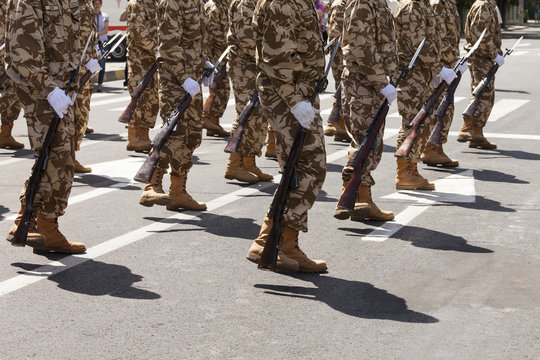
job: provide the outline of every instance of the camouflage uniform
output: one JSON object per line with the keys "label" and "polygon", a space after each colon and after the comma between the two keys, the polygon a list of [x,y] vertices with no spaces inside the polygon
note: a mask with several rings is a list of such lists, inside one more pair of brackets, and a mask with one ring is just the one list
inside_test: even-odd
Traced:
{"label": "camouflage uniform", "polygon": [[[366,135],[368,129],[385,98],[380,92],[388,83],[387,77],[394,78],[397,67],[397,54],[392,14],[386,4],[386,0],[375,0],[368,2],[360,0],[349,0],[346,9],[342,44],[344,59],[344,68],[342,80],[342,112],[349,132],[353,137],[349,150],[349,155],[347,163],[342,173],[343,182],[348,182],[354,173],[354,169],[351,164],[355,154]],[[376,169],[381,159],[383,144],[384,123],[378,133],[376,142],[377,147],[374,151],[370,151],[362,171],[362,185],[375,185],[370,173]]]}
{"label": "camouflage uniform", "polygon": [[[328,15],[329,21],[329,39],[336,39],[342,35],[345,7],[348,0],[335,0],[332,4],[329,11]],[[335,80],[336,86],[341,81],[341,77],[343,70],[343,53],[341,47],[336,53],[335,59],[331,65],[333,75]]]}
{"label": "camouflage uniform", "polygon": [[[18,97],[23,106],[28,128],[29,139],[32,149],[39,152],[45,136],[55,112],[47,100],[47,95],[57,87],[65,89],[81,55],[80,38],[80,16],[78,0],[60,2],[50,0],[10,1],[6,31],[6,69],[16,88]],[[72,186],[75,151],[75,131],[73,107],[69,106],[67,112],[60,121],[51,145],[47,168],[41,181],[34,205],[41,215],[48,219],[56,218],[64,213]],[[78,91],[75,81],[72,85],[73,91]]]}
{"label": "camouflage uniform", "polygon": [[[128,55],[127,59],[128,69],[128,91],[132,93],[140,82],[148,70],[152,67],[156,60],[156,55],[158,44],[158,27],[156,15],[157,4],[157,0],[130,0],[126,7],[127,27],[126,36],[128,48]],[[150,129],[155,126],[156,121],[159,110],[158,85],[158,77],[155,73],[149,85],[144,91],[138,100],[137,105],[128,125],[137,128],[145,128]]]}

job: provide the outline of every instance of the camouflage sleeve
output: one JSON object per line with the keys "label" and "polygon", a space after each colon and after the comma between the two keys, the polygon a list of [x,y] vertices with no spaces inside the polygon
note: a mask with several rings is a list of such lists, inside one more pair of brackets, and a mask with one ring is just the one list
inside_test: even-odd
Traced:
{"label": "camouflage sleeve", "polygon": [[180,45],[178,39],[183,37],[184,33],[181,24],[182,20],[181,15],[181,10],[177,1],[169,0],[164,0],[159,3],[158,10],[158,18],[160,19],[158,27],[159,39],[159,61],[165,63],[167,67],[171,67],[173,73],[178,74],[179,77],[185,73],[184,61],[185,57],[185,51]]}
{"label": "camouflage sleeve", "polygon": [[302,19],[300,19],[294,2],[284,1],[274,1],[268,6],[266,16],[260,21],[264,22],[258,26],[262,33],[262,42],[260,46],[261,51],[258,55],[258,63],[259,67],[270,79],[274,88],[280,96],[287,104],[291,108],[303,99],[297,80],[303,69],[301,58],[297,55],[298,39],[298,35],[297,30]]}
{"label": "camouflage sleeve", "polygon": [[487,3],[470,10],[470,19],[469,35],[472,44],[479,38],[484,28],[487,28],[486,33],[478,48],[475,53],[475,56],[480,56],[492,60],[500,53],[500,49],[495,44],[496,42],[494,38],[497,19],[493,11],[490,9]]}
{"label": "camouflage sleeve", "polygon": [[127,22],[127,30],[129,41],[129,43],[141,48],[150,53],[155,53],[156,49],[156,42],[157,40],[151,30],[151,24],[148,23],[148,19],[152,16],[155,16],[155,10],[151,3],[143,0],[130,0],[126,8]]}
{"label": "camouflage sleeve", "polygon": [[56,86],[54,80],[48,72],[45,53],[43,26],[43,11],[39,2],[18,0],[13,9],[13,13],[10,14],[6,34],[8,51],[11,59],[11,65],[22,79],[13,79],[16,81],[23,81],[25,85],[41,95],[45,98]]}
{"label": "camouflage sleeve", "polygon": [[334,38],[338,38],[342,33],[343,28],[344,6],[341,5],[341,1],[337,1],[331,6],[331,10],[329,16],[329,30],[328,35],[330,40]]}

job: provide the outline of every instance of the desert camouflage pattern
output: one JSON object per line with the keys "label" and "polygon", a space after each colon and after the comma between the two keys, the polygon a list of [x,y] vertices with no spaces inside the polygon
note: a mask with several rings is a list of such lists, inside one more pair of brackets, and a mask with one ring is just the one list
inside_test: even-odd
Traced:
{"label": "desert camouflage pattern", "polygon": [[[206,29],[208,48],[209,61],[214,63],[228,46],[227,42],[228,26],[228,0],[210,0],[205,4],[206,22]],[[220,118],[225,112],[230,95],[230,91],[229,76],[226,76],[221,82],[216,91],[216,96],[211,110],[209,114]],[[223,62],[220,67],[225,65]]]}
{"label": "desert camouflage pattern", "polygon": [[[329,22],[328,35],[328,39],[331,40],[335,38],[337,39],[341,34],[342,36],[344,14],[347,0],[335,0],[332,4],[329,10],[328,15]],[[335,80],[336,84],[339,84],[341,77],[343,69],[343,57],[341,47],[337,52],[334,60],[331,66],[333,75]]]}
{"label": "desert camouflage pattern", "polygon": [[[402,118],[402,123],[397,136],[398,148],[410,132],[409,124],[414,118],[434,89],[433,85],[434,75],[438,74],[442,68],[439,51],[441,44],[438,25],[433,11],[428,0],[406,0],[400,2],[394,18],[394,22],[396,33],[399,63],[399,68],[406,68],[423,38],[427,39],[414,65],[406,78],[402,80],[398,88],[398,110]],[[418,161],[428,139],[424,135],[417,138],[409,155],[411,159]],[[426,117],[424,128],[431,129],[434,124],[434,115]],[[430,131],[426,130],[424,134]]]}
{"label": "desert camouflage pattern", "polygon": [[[188,77],[198,81],[202,75],[204,63],[207,57],[205,50],[205,25],[203,3],[197,0],[189,0],[180,2],[171,0],[161,0],[158,6],[158,20],[159,58],[160,63],[159,74],[160,113],[164,122],[171,113],[175,110],[182,99],[187,93],[181,86]],[[192,166],[192,153],[200,145],[202,137],[202,96],[199,92],[192,101],[180,120],[176,130],[160,152],[160,159],[158,166],[166,170],[170,163],[172,175],[185,175]]]}
{"label": "desert camouflage pattern", "polygon": [[[127,59],[128,69],[128,90],[131,95],[149,69],[152,67],[156,60],[156,54],[158,47],[158,25],[156,15],[158,0],[130,0],[126,7],[126,16],[127,24],[126,39],[128,47],[128,55]],[[138,101],[134,112],[127,126],[137,127],[154,128],[159,110],[159,90],[158,75],[156,71],[149,85],[143,92]]]}
{"label": "desert camouflage pattern", "polygon": [[[299,128],[299,123],[289,110],[301,100],[310,101],[314,91],[315,84],[313,80],[322,76],[324,72],[323,40],[318,26],[317,14],[312,0],[259,0],[253,17],[256,34],[257,50],[257,64],[260,71],[257,81],[263,116],[270,122],[276,136],[278,163],[283,167]],[[299,187],[290,191],[288,205],[289,209],[283,216],[283,225],[301,231],[307,231],[308,211],[314,203],[326,176],[326,156],[321,116],[317,116],[306,136],[297,164]],[[319,108],[318,97],[313,106]]]}
{"label": "desert camouflage pattern", "polygon": [[[354,169],[351,164],[355,154],[366,135],[368,129],[385,98],[379,91],[388,84],[388,79],[395,79],[398,61],[393,22],[393,18],[385,0],[376,0],[369,2],[361,0],[350,0],[347,4],[344,21],[343,38],[343,53],[345,66],[342,79],[342,112],[348,132],[352,135],[353,140],[349,147],[347,163],[342,172],[343,181],[349,181],[354,173]],[[370,173],[376,169],[382,157],[384,124],[377,135],[377,146],[374,151],[370,151],[365,161],[361,176],[362,185],[374,185],[375,183]]]}
{"label": "desert camouflage pattern", "polygon": [[[80,18],[79,5],[76,0],[61,2],[50,0],[39,0],[29,1],[19,0],[10,2],[7,22],[6,63],[8,74],[13,81],[17,90],[17,94],[23,106],[28,129],[31,148],[39,152],[50,123],[55,115],[54,111],[46,99],[47,94],[57,86],[65,89],[72,71],[76,67],[82,52],[80,44]],[[47,218],[59,217],[63,214],[67,205],[74,174],[75,132],[73,106],[69,106],[67,114],[60,121],[52,143],[47,168],[40,184],[34,207]]]}
{"label": "desert camouflage pattern", "polygon": [[[229,29],[227,38],[229,43],[232,47],[230,51],[227,67],[230,78],[235,99],[235,107],[238,116],[249,102],[251,96],[256,87],[256,78],[258,72],[255,57],[255,39],[254,30],[252,24],[253,13],[257,0],[232,0],[229,7]],[[259,108],[255,108],[244,128],[244,133],[238,147],[238,152],[244,156],[261,156],[266,134],[267,122],[260,112]],[[232,131],[233,135],[236,130],[238,125],[237,121],[234,121]]]}
{"label": "desert camouflage pattern", "polygon": [[[469,58],[468,62],[471,79],[471,93],[493,65],[493,60],[498,53],[502,55],[501,44],[501,30],[497,15],[495,8],[496,4],[495,0],[481,0],[474,3],[467,16],[465,31],[466,41],[465,49],[469,49],[476,42],[484,28],[487,28],[486,34],[475,53]],[[473,125],[484,127],[488,119],[494,104],[495,97],[494,76],[491,82],[482,95],[473,120]],[[474,98],[472,95],[469,101],[470,103]]]}

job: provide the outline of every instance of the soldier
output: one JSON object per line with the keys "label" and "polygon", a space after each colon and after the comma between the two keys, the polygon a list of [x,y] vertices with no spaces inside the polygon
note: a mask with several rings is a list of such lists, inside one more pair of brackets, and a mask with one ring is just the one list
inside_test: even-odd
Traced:
{"label": "soldier", "polygon": [[[400,2],[394,18],[399,61],[398,66],[403,69],[407,66],[421,41],[424,37],[426,41],[414,65],[406,78],[401,81],[398,90],[398,109],[403,121],[397,137],[397,146],[398,148],[410,132],[409,125],[421,108],[425,100],[430,96],[434,86],[443,80],[449,83],[457,76],[453,70],[445,67],[437,74],[440,68],[440,39],[435,16],[428,0],[405,0]],[[435,186],[419,174],[417,164],[427,140],[428,131],[424,131],[416,140],[408,158],[397,158],[397,165],[396,186],[397,190],[404,189],[434,190]],[[427,129],[434,121],[427,119],[425,125]]]}
{"label": "soldier", "polygon": [[[158,44],[156,11],[157,7],[157,0],[130,0],[126,7],[126,13],[127,27],[126,36],[128,48],[127,64],[128,68],[128,91],[132,94],[142,78],[155,62]],[[128,130],[127,150],[141,152],[151,150],[151,142],[149,138],[149,130],[155,126],[159,108],[158,77],[156,72],[148,87],[144,91],[138,101],[134,112],[127,126]]]}
{"label": "soldier", "polygon": [[[202,99],[200,86],[195,79],[199,79],[202,75],[204,67],[213,67],[206,59],[204,14],[203,3],[199,0],[188,0],[181,2],[173,0],[163,0],[159,2],[157,14],[159,21],[158,25],[159,53],[158,57],[159,67],[160,114],[164,122],[177,107],[183,97],[188,93],[192,96],[192,100],[166,144],[161,148],[159,161],[150,182],[146,187],[139,202],[142,206],[166,205],[168,210],[186,209],[191,210],[206,210],[206,204],[195,201],[186,191],[187,175],[193,164],[192,159],[193,151],[200,145],[202,137]],[[168,195],[163,193],[161,182],[163,177],[166,173],[170,164],[171,170],[171,181]],[[210,85],[213,81],[213,76],[204,79],[205,86]]]}
{"label": "soldier", "polygon": [[[349,0],[345,11],[342,48],[344,57],[344,67],[342,79],[342,101],[343,107],[342,114],[346,119],[345,123],[353,137],[349,150],[348,161],[342,172],[343,190],[355,172],[351,164],[355,154],[366,135],[368,129],[385,98],[391,103],[397,98],[397,90],[388,80],[394,79],[398,64],[393,18],[385,0]],[[380,210],[371,198],[371,187],[376,183],[370,173],[377,168],[382,156],[384,125],[379,130],[376,141],[377,146],[375,150],[369,152],[361,172],[361,184],[358,189],[357,198],[351,218],[354,221],[362,221],[366,219],[382,221],[392,220],[394,216],[393,212]],[[335,213],[337,219],[342,211],[336,208]]]}
{"label": "soldier", "polygon": [[[465,49],[467,50],[471,48],[485,28],[487,29],[486,33],[478,48],[468,60],[470,68],[471,80],[471,89],[474,90],[475,88],[493,65],[495,63],[502,67],[504,60],[501,48],[501,30],[496,10],[496,4],[495,0],[477,0],[472,6],[467,16],[465,31],[466,42]],[[495,77],[493,77],[491,82],[484,92],[481,98],[474,117],[471,118],[463,117],[463,122],[457,139],[460,143],[469,141],[469,148],[496,149],[496,144],[489,141],[483,136],[483,131],[493,107],[495,95],[495,89],[494,85]],[[469,103],[473,100],[475,96],[471,96]]]}
{"label": "soldier", "polygon": [[[83,88],[79,89],[74,106],[76,134],[76,151],[79,151],[84,136],[86,132],[89,119],[90,105],[90,100],[93,88],[92,81],[88,81]],[[81,34],[80,38],[81,44],[81,48],[84,48],[92,30],[96,31],[95,13],[91,0],[79,0],[79,6],[81,18],[80,21],[80,28]],[[88,63],[94,66],[92,71],[94,75],[101,70],[97,60],[91,61],[89,60],[99,58],[96,50],[97,40],[97,35],[94,31],[94,35],[89,44],[83,63]],[[74,170],[75,173],[89,173],[93,170],[89,167],[81,165],[79,161],[75,159]],[[80,75],[85,73],[81,70]]]}
{"label": "soldier", "polygon": [[[24,148],[24,144],[16,141],[13,137],[12,134],[13,123],[18,117],[22,107],[16,96],[14,89],[9,78],[8,77],[0,87],[0,115],[1,119],[0,136],[0,148],[13,149],[20,149]],[[6,6],[5,1],[0,4],[0,38],[4,44],[5,36]],[[5,72],[3,60],[0,70],[1,73]],[[4,56],[4,49],[0,53],[2,60]]]}
{"label": "soldier", "polygon": [[[41,253],[52,251],[64,253],[83,253],[86,246],[82,243],[69,242],[58,229],[58,217],[64,214],[71,188],[74,174],[75,148],[75,132],[72,93],[77,90],[77,83],[73,83],[73,89],[68,96],[65,91],[72,73],[81,57],[79,11],[78,0],[60,2],[49,0],[15,0],[9,2],[9,6],[6,31],[6,72],[13,81],[27,121],[30,146],[37,152],[41,151],[41,146],[52,120],[56,115],[61,119],[51,144],[47,168],[43,176],[33,205],[35,212],[31,222],[27,244],[34,247],[34,252]],[[6,239],[11,240],[19,224],[22,214],[22,207]],[[24,202],[24,195],[20,200]]]}
{"label": "soldier", "polygon": [[[345,8],[347,1],[345,0],[336,0],[331,5],[329,17],[329,38],[331,39],[338,38],[342,33]],[[324,133],[327,136],[334,136],[334,141],[343,141],[347,142],[352,140],[347,133],[343,117],[341,115],[337,123],[329,122],[326,127]],[[336,56],[331,66],[333,75],[335,80],[336,88],[340,82],[343,70],[343,60],[342,49],[340,48],[336,51]],[[334,100],[334,107],[337,100]]]}
{"label": "soldier", "polygon": [[[205,4],[206,22],[206,33],[208,37],[208,45],[209,55],[211,59],[218,59],[227,46],[228,17],[227,12],[227,0],[210,0]],[[212,106],[209,112],[203,111],[203,127],[207,130],[206,134],[209,136],[225,137],[230,135],[229,131],[224,130],[218,122],[226,109],[230,93],[229,77],[225,76],[216,88],[216,95]],[[219,66],[226,66],[226,64],[222,64]]]}
{"label": "soldier", "polygon": [[[255,37],[252,22],[253,13],[257,0],[232,0],[229,7],[229,28],[227,40],[231,48],[227,65],[227,70],[232,82],[235,99],[237,118],[249,101],[251,95],[256,88],[256,77],[258,72],[255,57]],[[255,156],[261,156],[266,133],[267,122],[257,107],[252,113],[250,119],[246,124],[244,132],[238,148],[238,152],[231,154],[225,172],[225,178],[238,180],[243,182],[252,183],[260,181],[271,181],[273,176],[262,172],[257,166],[255,160]],[[236,131],[238,123],[234,120],[232,133]]]}
{"label": "soldier", "polygon": [[[446,67],[453,68],[460,56],[459,46],[460,36],[460,19],[455,0],[431,0],[431,5],[435,14],[439,26],[439,30],[441,41],[440,56],[441,64]],[[427,144],[421,156],[423,163],[434,166],[440,165],[443,167],[457,167],[459,162],[450,158],[444,153],[442,145],[447,142],[449,130],[453,119],[454,111],[453,101],[448,107],[444,117],[444,125],[441,134],[440,145],[438,146]],[[441,97],[434,108],[436,109],[444,97]],[[425,126],[424,131],[430,131],[429,127]],[[467,69],[464,66],[462,73]]]}
{"label": "soldier", "polygon": [[[312,0],[259,0],[256,7],[253,20],[255,28],[257,56],[257,64],[260,71],[257,80],[262,113],[271,124],[276,134],[278,163],[283,167],[300,126],[308,129],[297,163],[298,188],[290,190],[288,202],[288,210],[282,217],[282,229],[281,250],[278,255],[277,271],[325,272],[327,267],[323,260],[311,260],[298,246],[298,235],[300,231],[307,232],[308,211],[314,203],[326,177],[326,157],[322,121],[317,108],[319,104],[318,97],[313,106],[310,102],[315,86],[314,79],[319,78],[324,72],[323,40],[318,25],[317,13]],[[247,254],[248,261],[258,262],[273,223],[267,214],[259,235],[254,241]]]}

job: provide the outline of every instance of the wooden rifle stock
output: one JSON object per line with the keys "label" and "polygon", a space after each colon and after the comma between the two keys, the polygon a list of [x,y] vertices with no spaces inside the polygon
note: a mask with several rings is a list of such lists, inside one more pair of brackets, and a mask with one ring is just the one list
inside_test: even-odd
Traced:
{"label": "wooden rifle stock", "polygon": [[148,86],[153,77],[154,73],[158,70],[158,62],[156,61],[143,77],[137,86],[132,93],[131,96],[130,102],[118,119],[119,122],[124,123],[129,123],[130,120],[135,110],[138,101],[144,91]]}
{"label": "wooden rifle stock", "polygon": [[472,94],[474,97],[473,101],[469,103],[467,107],[462,114],[464,116],[469,118],[473,117],[476,111],[478,105],[483,94],[488,86],[492,86],[490,84],[493,78],[499,67],[499,64],[494,64],[488,72],[477,86],[473,91]]}
{"label": "wooden rifle stock", "polygon": [[234,133],[229,140],[224,150],[225,152],[230,153],[236,153],[245,130],[245,127],[250,118],[252,112],[259,106],[259,101],[258,92],[256,89],[251,96],[250,101],[242,111],[238,118],[238,124]]}
{"label": "wooden rifle stock", "polygon": [[327,120],[328,123],[333,123],[335,124],[339,122],[342,105],[341,98],[342,90],[342,86],[341,81],[334,95],[335,101],[333,107],[329,116]]}
{"label": "wooden rifle stock", "polygon": [[436,111],[436,115],[437,121],[432,131],[428,140],[428,144],[435,146],[440,146],[440,140],[443,128],[444,128],[444,118],[446,113],[449,106],[454,103],[454,95],[462,76],[461,72],[458,72],[456,77],[448,87],[444,96]]}
{"label": "wooden rifle stock", "polygon": [[134,177],[134,180],[145,184],[149,183],[159,160],[159,153],[161,149],[166,142],[178,123],[183,114],[191,102],[192,98],[189,93],[184,96],[176,109],[172,112],[159,132],[154,138],[152,142],[152,148],[150,153],[141,167]]}
{"label": "wooden rifle stock", "polygon": [[223,64],[219,71],[214,79],[214,81],[210,89],[209,95],[205,101],[204,105],[203,106],[203,112],[208,113],[210,112],[213,106],[213,104],[217,95],[217,91],[219,88],[222,82],[226,77],[227,73],[226,68],[226,64]]}

